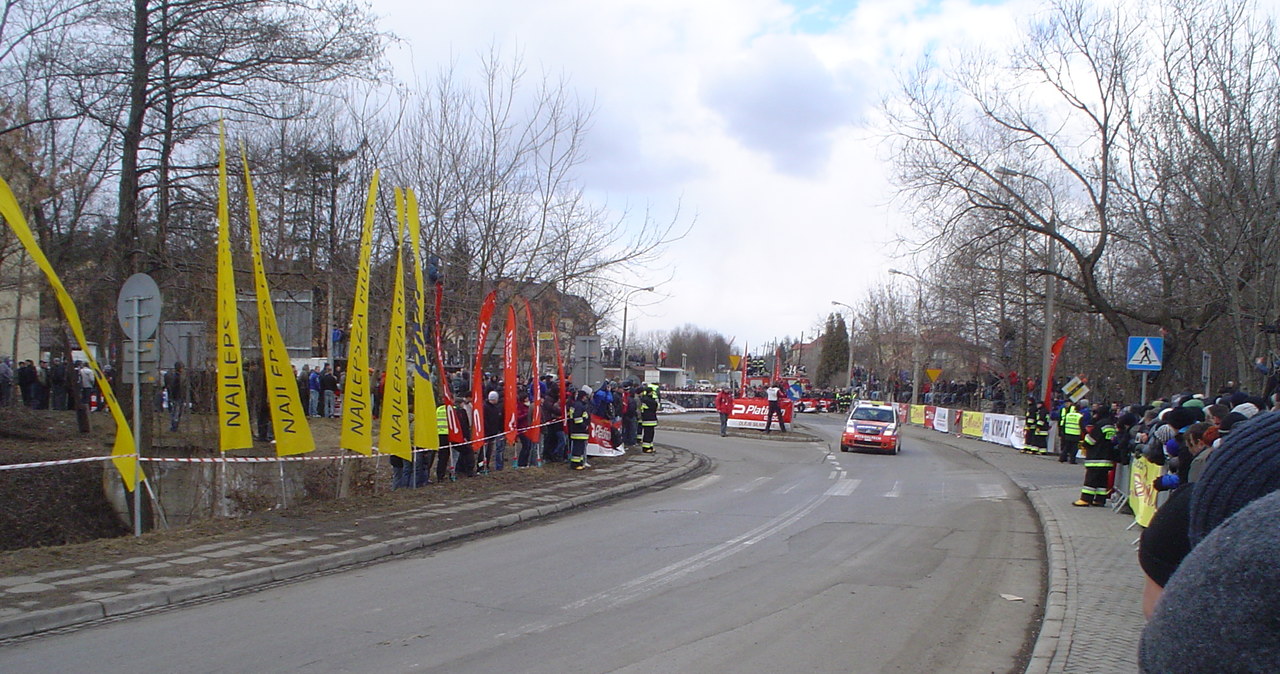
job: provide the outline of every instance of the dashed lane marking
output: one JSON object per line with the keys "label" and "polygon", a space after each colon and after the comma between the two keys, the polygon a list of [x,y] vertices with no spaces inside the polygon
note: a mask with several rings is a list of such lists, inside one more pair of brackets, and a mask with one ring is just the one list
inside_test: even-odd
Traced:
{"label": "dashed lane marking", "polygon": [[861,479],[840,479],[833,485],[827,489],[824,495],[829,496],[846,496],[851,495],[854,491],[861,483]]}
{"label": "dashed lane marking", "polygon": [[704,488],[713,484],[722,479],[722,476],[717,474],[711,474],[695,479],[679,487],[681,490],[695,490]]}
{"label": "dashed lane marking", "polygon": [[733,490],[735,492],[748,492],[752,491],[758,487],[762,486],[773,479],[772,477],[759,477]]}

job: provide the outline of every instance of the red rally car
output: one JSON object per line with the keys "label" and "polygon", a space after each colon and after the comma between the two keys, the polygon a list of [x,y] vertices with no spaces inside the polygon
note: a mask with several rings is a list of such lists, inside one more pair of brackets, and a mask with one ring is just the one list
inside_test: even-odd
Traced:
{"label": "red rally car", "polygon": [[870,449],[892,454],[898,454],[900,445],[897,417],[893,408],[889,405],[864,402],[858,404],[851,410],[841,437],[840,450],[844,452],[860,449]]}

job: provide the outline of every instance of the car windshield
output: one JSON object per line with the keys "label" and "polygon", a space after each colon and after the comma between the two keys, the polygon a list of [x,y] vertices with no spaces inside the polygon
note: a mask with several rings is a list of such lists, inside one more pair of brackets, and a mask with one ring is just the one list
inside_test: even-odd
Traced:
{"label": "car windshield", "polygon": [[854,410],[851,418],[855,420],[863,421],[892,422],[895,420],[893,410],[871,408],[867,408],[858,408]]}

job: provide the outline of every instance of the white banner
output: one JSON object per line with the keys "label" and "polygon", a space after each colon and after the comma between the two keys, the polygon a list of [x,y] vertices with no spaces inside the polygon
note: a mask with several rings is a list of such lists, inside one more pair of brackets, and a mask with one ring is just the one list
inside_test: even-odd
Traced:
{"label": "white banner", "polygon": [[935,411],[933,419],[933,429],[945,433],[949,431],[950,425],[951,411],[945,408],[937,407]]}

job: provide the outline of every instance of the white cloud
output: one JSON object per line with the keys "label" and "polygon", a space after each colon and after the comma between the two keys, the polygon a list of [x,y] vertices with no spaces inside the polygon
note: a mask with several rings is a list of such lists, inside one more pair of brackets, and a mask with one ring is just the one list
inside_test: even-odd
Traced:
{"label": "white cloud", "polygon": [[[659,303],[631,308],[632,330],[664,329],[690,322],[754,344],[807,331],[831,310],[831,299],[853,303],[892,266],[910,263],[892,259],[894,232],[909,224],[893,203],[874,106],[895,82],[894,70],[917,60],[928,49],[944,52],[962,43],[1006,43],[1015,37],[1016,17],[1036,11],[1030,2],[914,1],[810,2],[770,0],[545,0],[531,3],[478,0],[462,3],[374,0],[374,8],[411,49],[416,69],[429,73],[455,57],[462,73],[474,72],[477,55],[498,44],[506,54],[521,52],[532,76],[563,74],[596,111],[581,178],[590,196],[668,218],[679,202],[685,217],[697,213],[697,226],[667,257],[675,277]],[[409,77],[404,50],[396,56]]]}

